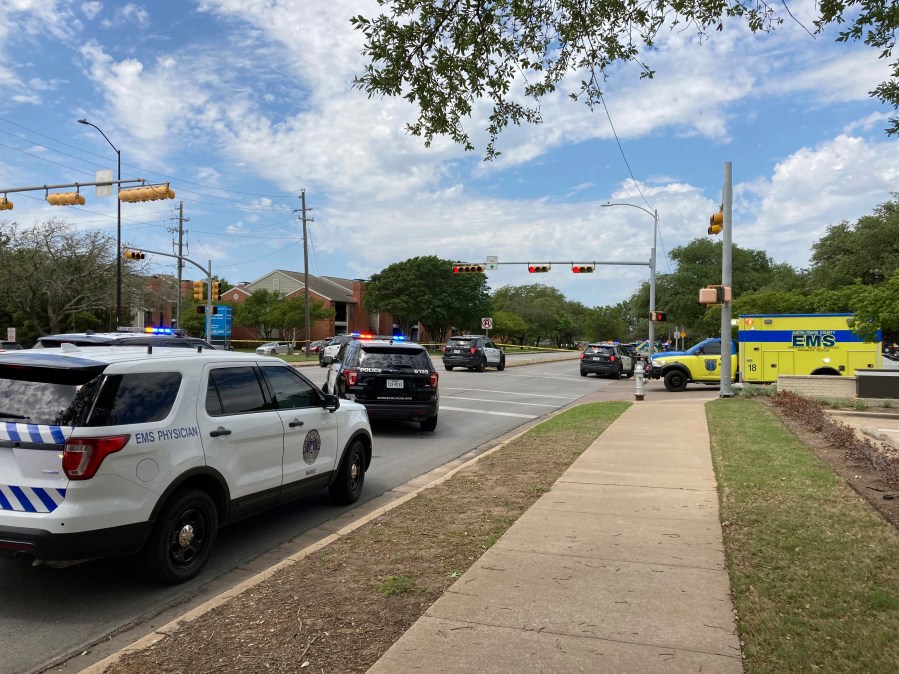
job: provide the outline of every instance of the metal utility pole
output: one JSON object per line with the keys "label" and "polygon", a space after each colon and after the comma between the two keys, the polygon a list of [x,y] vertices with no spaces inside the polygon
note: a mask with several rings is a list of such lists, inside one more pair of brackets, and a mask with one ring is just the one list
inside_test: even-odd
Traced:
{"label": "metal utility pole", "polygon": [[[722,289],[722,294],[731,287],[732,277],[732,162],[724,162],[724,178],[722,208],[723,214]],[[726,296],[721,299],[721,374],[720,397],[725,398],[732,397],[732,373],[731,369],[732,343],[731,333],[732,303],[726,300]]]}
{"label": "metal utility pole", "polygon": [[311,316],[309,299],[308,270],[308,249],[307,222],[315,221],[311,218],[307,218],[307,210],[313,209],[307,209],[305,199],[305,189],[301,189],[301,214],[303,233],[304,271],[304,292],[305,314],[305,352],[307,359],[309,354],[311,335]]}
{"label": "metal utility pole", "polygon": [[[183,263],[182,259],[183,253],[183,237],[186,232],[183,228],[183,223],[190,220],[183,216],[183,201],[179,203],[178,225],[177,270],[177,298],[175,319],[177,329],[182,327],[181,315],[182,293],[182,287]],[[174,232],[173,228],[168,230]]]}

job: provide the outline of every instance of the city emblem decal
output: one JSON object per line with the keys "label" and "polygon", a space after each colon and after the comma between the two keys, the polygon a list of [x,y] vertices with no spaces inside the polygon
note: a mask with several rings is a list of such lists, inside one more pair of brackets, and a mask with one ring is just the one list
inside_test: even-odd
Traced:
{"label": "city emblem decal", "polygon": [[321,439],[318,431],[313,429],[307,433],[303,443],[303,459],[307,464],[312,465],[315,461],[321,449]]}
{"label": "city emblem decal", "polygon": [[714,359],[708,359],[704,361],[705,363],[705,367],[707,371],[712,372],[716,370],[717,366],[717,361]]}

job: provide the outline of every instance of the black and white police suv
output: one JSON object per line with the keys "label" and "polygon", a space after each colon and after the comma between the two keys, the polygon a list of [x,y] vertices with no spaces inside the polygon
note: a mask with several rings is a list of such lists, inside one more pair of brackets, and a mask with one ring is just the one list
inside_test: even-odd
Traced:
{"label": "black and white police suv", "polygon": [[487,337],[480,335],[460,335],[451,337],[444,346],[442,359],[446,370],[451,370],[455,367],[464,367],[482,372],[489,366],[501,371],[505,369],[505,353]]}
{"label": "black and white police suv", "polygon": [[425,348],[419,344],[402,341],[354,339],[343,344],[336,358],[327,355],[324,361],[329,368],[323,391],[363,404],[372,418],[410,419],[418,422],[422,431],[434,431],[437,425],[439,401],[438,374]]}
{"label": "black and white police suv", "polygon": [[359,498],[372,453],[371,431],[365,407],[327,395],[281,359],[215,350],[111,346],[81,347],[66,345],[59,348],[0,353],[0,551],[46,563],[138,553],[138,559],[155,577],[176,584],[196,576],[210,556],[219,526],[286,502],[314,490],[327,487],[335,501],[350,504]]}

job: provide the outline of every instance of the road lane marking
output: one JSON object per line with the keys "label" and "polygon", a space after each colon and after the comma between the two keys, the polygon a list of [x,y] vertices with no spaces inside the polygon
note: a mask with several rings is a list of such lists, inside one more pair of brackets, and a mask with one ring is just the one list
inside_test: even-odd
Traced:
{"label": "road lane marking", "polygon": [[488,402],[501,404],[514,405],[541,406],[541,407],[558,408],[558,405],[541,404],[537,403],[504,401],[498,400],[472,398],[462,397],[453,395],[449,397],[453,400],[463,400],[483,402]]}
{"label": "road lane marking", "polygon": [[440,385],[440,390],[454,390],[478,392],[485,392],[498,393],[506,395],[531,396],[532,397],[549,398],[565,400],[575,400],[580,396],[559,396],[536,393],[524,393],[485,389],[478,389],[470,387],[452,387]]}
{"label": "road lane marking", "polygon": [[513,417],[529,419],[534,419],[538,418],[538,415],[533,415],[505,412],[483,410],[453,407],[443,406],[441,403],[440,408],[441,411],[457,411],[471,413]]}

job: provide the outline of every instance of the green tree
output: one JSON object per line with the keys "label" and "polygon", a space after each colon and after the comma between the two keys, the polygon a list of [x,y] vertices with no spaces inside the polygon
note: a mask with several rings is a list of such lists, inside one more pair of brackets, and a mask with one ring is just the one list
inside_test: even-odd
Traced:
{"label": "green tree", "polygon": [[422,323],[433,340],[441,341],[451,327],[468,328],[480,325],[480,319],[487,315],[488,299],[488,290],[486,278],[483,274],[455,274],[452,270],[453,262],[433,256],[422,256],[391,264],[369,279],[363,303],[367,311],[388,312],[405,335],[409,334],[416,323]]}
{"label": "green tree", "polygon": [[628,324],[623,315],[621,305],[613,307],[606,306],[590,309],[586,320],[584,337],[588,341],[611,340],[624,340],[628,338]]}
{"label": "green tree", "polygon": [[[0,223],[0,240],[6,243],[0,248],[0,287],[4,287],[4,305],[15,322],[27,324],[28,329],[39,335],[63,332],[69,328],[98,327],[110,314],[115,288],[115,240],[100,231],[76,231],[73,226],[61,220],[53,219],[30,228],[21,228],[15,223]],[[132,276],[126,276],[123,268],[123,290],[133,289],[137,283]],[[72,325],[77,319],[79,326]]]}
{"label": "green tree", "polygon": [[[299,334],[305,335],[305,300],[303,296],[295,296],[290,298],[284,298],[273,307],[270,319],[282,340],[296,342]],[[312,300],[310,304],[310,324],[318,320],[333,317],[335,313],[333,309],[327,308],[323,303]]]}
{"label": "green tree", "polygon": [[861,217],[853,225],[845,221],[828,227],[825,235],[813,245],[812,264],[810,271],[814,287],[833,289],[858,282],[869,286],[884,282],[899,268],[899,195],[894,195],[892,200],[878,206],[873,214]]}
{"label": "green tree", "polygon": [[282,297],[278,292],[262,289],[254,292],[243,302],[235,306],[233,321],[243,327],[253,330],[261,341],[267,341],[271,339],[276,328],[276,316]]}
{"label": "green tree", "polygon": [[526,335],[527,327],[526,323],[520,316],[508,311],[493,311],[493,335],[496,340],[503,342],[511,342],[513,339],[520,344],[524,341]]}
{"label": "green tree", "polygon": [[[446,135],[469,150],[474,148],[466,124],[477,102],[486,99],[492,106],[486,130],[489,136],[486,157],[495,157],[495,141],[506,125],[542,122],[539,100],[559,87],[569,88],[570,97],[592,106],[602,101],[602,85],[611,66],[619,62],[636,62],[641,78],[651,78],[654,70],[641,58],[641,51],[653,51],[662,28],[691,32],[705,42],[724,29],[726,18],[741,18],[752,32],[769,32],[786,20],[795,21],[788,6],[730,0],[658,0],[653,3],[557,0],[459,0],[449,3],[439,0],[378,0],[386,12],[374,18],[355,16],[350,22],[365,35],[364,54],[370,61],[354,84],[372,96],[402,97],[418,107],[418,119],[406,127],[429,145],[435,136]],[[879,0],[831,0],[818,4],[813,24],[817,34],[833,24],[843,27],[837,41],[863,41],[885,58],[891,58],[899,16],[894,4]],[[891,63],[891,77],[871,91],[871,95],[896,108],[899,104],[899,61]],[[888,133],[899,133],[899,118],[891,118]],[[523,99],[512,83],[520,77],[524,82]]]}
{"label": "green tree", "polygon": [[567,300],[561,292],[554,288],[541,284],[533,284],[522,286],[505,286],[497,290],[491,298],[494,309],[498,311],[507,311],[522,317],[527,327],[525,335],[538,345],[545,338],[558,336],[560,328],[564,328],[566,324],[559,321],[565,313]]}

